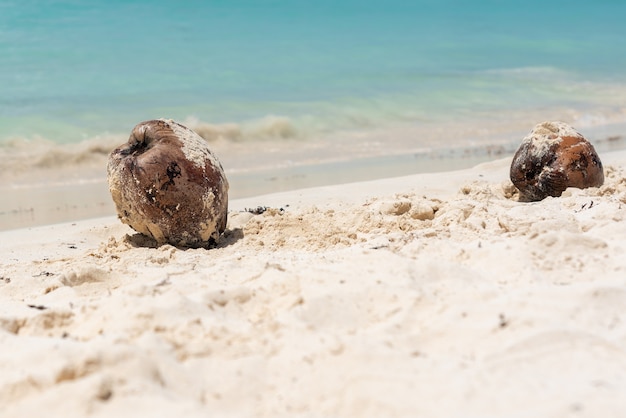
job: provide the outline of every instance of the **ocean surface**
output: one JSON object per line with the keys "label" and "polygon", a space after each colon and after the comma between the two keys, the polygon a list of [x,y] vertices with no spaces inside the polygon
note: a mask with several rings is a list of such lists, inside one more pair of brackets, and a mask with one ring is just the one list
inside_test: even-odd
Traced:
{"label": "ocean surface", "polygon": [[620,135],[610,128],[626,122],[626,2],[619,0],[528,0],[523,2],[499,0],[225,0],[185,1],[163,0],[0,0],[0,182],[9,182],[36,169],[55,169],[88,166],[100,167],[110,149],[126,140],[133,126],[143,120],[166,117],[185,123],[213,142],[228,172],[411,153],[454,155],[481,152],[498,154],[510,152],[536,123],[549,119],[562,119],[600,141]]}

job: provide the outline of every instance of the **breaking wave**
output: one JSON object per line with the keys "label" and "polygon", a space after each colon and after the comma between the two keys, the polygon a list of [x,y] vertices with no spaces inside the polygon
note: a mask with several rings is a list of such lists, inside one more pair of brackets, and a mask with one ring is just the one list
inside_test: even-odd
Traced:
{"label": "breaking wave", "polygon": [[235,123],[213,124],[202,121],[195,117],[190,117],[184,120],[182,123],[197,133],[208,141],[216,141],[220,140],[235,141],[247,141],[281,139],[296,139],[304,134],[301,129],[298,129],[290,118],[281,116],[276,116],[272,115],[264,118],[240,124]]}
{"label": "breaking wave", "polygon": [[[420,158],[458,160],[477,157],[501,158],[514,152],[521,139],[532,127],[528,119],[507,120],[489,124],[484,120],[470,125],[462,123],[438,123],[420,127],[401,125],[390,128],[334,132],[318,136],[313,140],[301,140],[304,134],[287,118],[271,117],[253,124],[211,124],[192,118],[182,121],[207,140],[222,162],[228,174],[256,171],[298,165],[319,164],[405,154],[410,154]],[[127,140],[127,134],[99,135],[78,143],[60,144],[41,138],[8,140],[0,144],[0,188],[11,188],[47,184],[76,184],[105,180],[108,154]],[[581,131],[594,145],[599,152],[626,148],[626,121],[608,121],[604,118],[582,115],[578,120],[580,126],[589,126]]]}

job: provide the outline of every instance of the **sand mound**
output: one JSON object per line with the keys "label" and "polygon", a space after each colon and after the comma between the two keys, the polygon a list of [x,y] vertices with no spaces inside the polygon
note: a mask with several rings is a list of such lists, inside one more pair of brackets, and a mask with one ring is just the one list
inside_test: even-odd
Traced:
{"label": "sand mound", "polygon": [[[169,245],[159,246],[117,223],[89,223],[55,229],[56,239],[4,248],[0,284],[1,401],[4,416],[21,416],[43,410],[51,416],[172,415],[203,416],[209,411],[222,416],[502,416],[514,411],[526,411],[529,417],[585,411],[597,416],[621,412],[626,405],[618,394],[626,389],[625,323],[621,309],[626,301],[624,278],[626,175],[621,168],[608,167],[604,186],[585,190],[569,189],[562,196],[534,203],[519,203],[510,183],[456,176],[456,187],[433,198],[422,175],[408,191],[361,199],[320,199],[316,205],[299,205],[295,194],[282,196],[286,204],[254,211],[232,211],[225,237],[215,249],[181,250]],[[50,236],[50,229],[32,231],[33,235]]]}

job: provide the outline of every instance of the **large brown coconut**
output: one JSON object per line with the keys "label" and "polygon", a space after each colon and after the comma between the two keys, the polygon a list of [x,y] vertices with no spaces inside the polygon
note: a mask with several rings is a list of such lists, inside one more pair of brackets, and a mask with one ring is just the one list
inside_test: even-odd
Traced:
{"label": "large brown coconut", "polygon": [[172,120],[159,119],[142,122],[135,126],[127,142],[116,149],[110,154],[107,167],[109,188],[120,219],[138,232],[153,238],[160,244],[168,243],[176,246],[189,247],[204,247],[217,241],[226,226],[227,218],[229,184],[219,161],[209,148],[208,143],[193,131]]}
{"label": "large brown coconut", "polygon": [[578,132],[570,126],[562,122],[544,122],[534,127],[530,134],[524,138],[513,158],[510,170],[510,179],[520,192],[520,199],[528,201],[538,201],[550,196],[559,197],[567,187],[579,188],[598,187],[602,185],[604,181],[603,166],[593,146]]}

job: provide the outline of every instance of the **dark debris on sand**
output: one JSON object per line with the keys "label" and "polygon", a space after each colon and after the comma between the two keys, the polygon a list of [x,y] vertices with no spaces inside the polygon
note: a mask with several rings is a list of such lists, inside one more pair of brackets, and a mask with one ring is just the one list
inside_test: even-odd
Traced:
{"label": "dark debris on sand", "polygon": [[[246,212],[250,213],[254,215],[260,215],[273,208],[272,208],[268,206],[258,206],[255,208],[244,208],[244,212]],[[282,207],[274,209],[280,213],[284,213],[286,209]],[[289,205],[285,205],[285,207],[289,207]]]}

